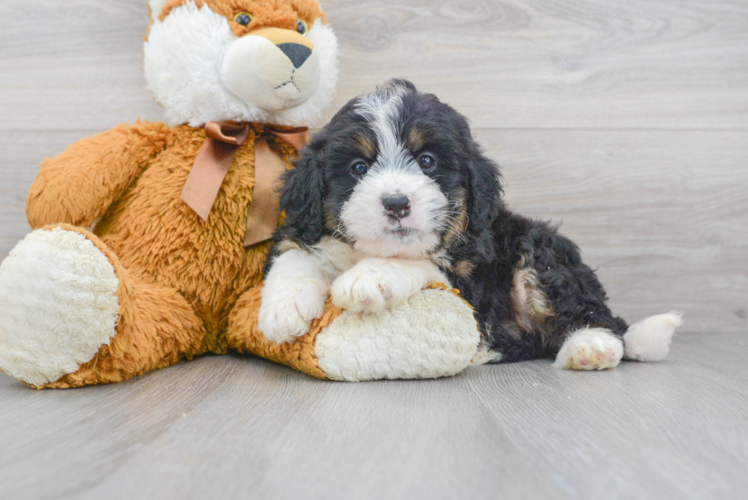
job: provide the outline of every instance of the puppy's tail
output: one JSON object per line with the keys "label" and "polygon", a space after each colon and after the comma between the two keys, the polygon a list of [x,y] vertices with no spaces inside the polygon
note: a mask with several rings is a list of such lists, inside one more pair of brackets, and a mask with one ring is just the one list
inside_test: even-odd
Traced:
{"label": "puppy's tail", "polygon": [[641,361],[658,361],[664,359],[668,354],[672,337],[676,328],[683,324],[682,313],[675,311],[646,318],[641,321],[630,326],[623,337],[624,343],[624,358],[628,360]]}

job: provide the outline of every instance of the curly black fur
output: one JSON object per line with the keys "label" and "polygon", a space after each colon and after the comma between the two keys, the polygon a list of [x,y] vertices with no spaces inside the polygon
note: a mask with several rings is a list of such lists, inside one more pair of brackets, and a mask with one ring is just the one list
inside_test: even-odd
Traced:
{"label": "curly black fur", "polygon": [[[476,309],[476,315],[483,332],[490,335],[486,340],[492,350],[502,353],[502,363],[555,355],[567,333],[586,326],[607,328],[622,337],[627,328],[625,321],[612,315],[607,305],[607,296],[594,271],[582,262],[579,249],[571,240],[557,233],[556,229],[547,223],[522,217],[502,207],[492,224],[494,259],[473,258],[474,270],[468,278],[452,272],[447,273],[453,283]],[[522,258],[538,273],[542,290],[549,299],[553,313],[553,328],[545,338],[536,331],[517,336],[506,328],[507,319],[512,318],[511,294],[514,274]],[[470,253],[470,248],[463,248],[460,253]]]}

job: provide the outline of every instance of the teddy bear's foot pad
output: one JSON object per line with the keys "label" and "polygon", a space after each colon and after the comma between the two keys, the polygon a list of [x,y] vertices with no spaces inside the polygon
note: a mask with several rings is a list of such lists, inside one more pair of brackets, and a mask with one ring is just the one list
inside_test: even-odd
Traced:
{"label": "teddy bear's foot pad", "polygon": [[119,281],[112,265],[104,254],[84,234],[59,228],[48,230],[38,230],[31,233],[13,249],[0,266],[0,370],[30,385],[40,385],[55,381],[64,375],[78,370],[80,364],[91,360],[103,344],[108,344],[115,332],[119,308],[117,293]]}
{"label": "teddy bear's foot pad", "polygon": [[455,375],[470,365],[480,342],[479,330],[471,308],[460,298],[451,293],[440,290],[423,290],[392,310],[387,310],[375,315],[365,315],[348,311],[344,312],[316,336],[316,354],[320,368],[329,379],[345,381],[359,381],[385,379],[404,379],[435,378]]}

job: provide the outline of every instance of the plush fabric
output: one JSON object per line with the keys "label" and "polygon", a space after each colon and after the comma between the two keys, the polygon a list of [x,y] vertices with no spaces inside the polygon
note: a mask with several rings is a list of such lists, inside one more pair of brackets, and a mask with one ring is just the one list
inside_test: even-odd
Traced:
{"label": "plush fabric", "polygon": [[316,338],[319,333],[344,311],[334,306],[328,302],[323,316],[312,324],[309,332],[292,343],[278,344],[268,342],[257,328],[257,320],[261,298],[260,288],[253,288],[243,295],[239,300],[236,307],[231,314],[228,332],[228,340],[231,347],[243,353],[253,353],[265,358],[291,367],[320,379],[326,379],[328,374],[320,369],[318,360],[316,356]]}
{"label": "plush fabric", "polygon": [[[263,266],[269,241],[245,250],[243,246],[247,214],[252,200],[254,136],[262,132],[262,125],[254,125],[249,139],[242,145],[224,182],[208,221],[204,221],[180,200],[181,190],[205,137],[203,129],[181,126],[170,129],[159,123],[140,123],[131,127],[124,126],[72,145],[58,158],[45,161],[31,189],[28,201],[29,219],[34,227],[61,222],[72,225],[63,227],[87,236],[108,257],[122,284],[117,341],[111,348],[104,349],[78,373],[64,378],[56,387],[118,381],[204,352],[225,353],[229,347],[225,333],[231,309],[243,293],[261,284]],[[279,140],[277,146],[287,158],[296,152]],[[81,229],[99,218],[92,232]],[[131,312],[129,307],[134,300],[137,307]],[[81,194],[72,198],[71,191]]]}
{"label": "plush fabric", "polygon": [[459,295],[458,291],[439,284],[432,284],[426,290],[411,297],[404,303],[397,307],[374,316],[368,316],[346,311],[333,323],[316,336],[316,357],[320,366],[330,379],[343,381],[360,381],[384,379],[402,379],[435,378],[455,375],[471,365],[480,343],[480,335],[472,309]]}
{"label": "plush fabric", "polygon": [[3,337],[0,347],[0,363],[7,373],[28,383],[41,384],[58,379],[65,374],[76,371],[79,364],[90,360],[103,344],[109,344],[115,333],[119,310],[118,294],[121,283],[106,256],[85,236],[74,231],[56,229],[32,232],[16,247],[0,267],[4,279],[0,283],[0,331]]}
{"label": "plush fabric", "polygon": [[[218,1],[178,1],[169,3],[152,26],[144,46],[145,56],[144,68],[147,82],[156,100],[164,107],[166,120],[171,125],[186,123],[193,126],[201,126],[210,121],[250,121],[292,126],[314,126],[333,99],[337,83],[339,50],[333,30],[324,21],[324,16],[316,2],[309,0],[246,1]],[[236,50],[254,37],[236,39],[257,28],[271,26],[295,30],[296,16],[294,10],[308,22],[309,30],[305,37],[314,44],[317,70],[321,75],[318,86],[311,98],[288,109],[263,109],[262,104],[273,100],[269,93],[256,89],[256,94],[247,94],[235,86],[234,90],[242,93],[238,95],[226,87],[226,80],[252,82],[252,72],[260,67],[258,60],[249,65],[234,64],[225,66],[237,57]],[[237,10],[252,10],[254,20],[247,28],[229,20]],[[282,69],[267,63],[267,57],[258,57],[267,71],[272,72]],[[303,75],[309,76],[313,69],[301,67]],[[273,49],[272,44],[266,43],[268,50]],[[237,73],[233,78],[227,72]]]}
{"label": "plush fabric", "polygon": [[[343,366],[345,352],[328,347],[342,344],[336,337],[356,335],[355,327],[367,335],[388,337],[407,364],[407,339],[433,342],[444,355],[444,338],[456,349],[459,362],[437,367],[428,352],[413,353],[413,367],[395,372],[365,368],[393,350],[364,350],[359,358],[361,378],[404,376],[415,378],[456,374],[477,345],[477,329],[471,320],[452,331],[455,320],[472,318],[471,308],[448,292],[429,290],[422,299],[439,311],[441,294],[457,317],[437,325],[433,317],[414,315],[408,332],[403,332],[403,311],[378,320],[361,316],[335,327],[344,312],[329,304],[306,336],[291,344],[272,344],[257,328],[263,272],[271,240],[245,248],[248,215],[253,204],[255,141],[269,125],[295,127],[316,124],[333,97],[337,79],[337,42],[316,0],[150,0],[152,20],[145,47],[147,83],[164,109],[169,124],[145,122],[121,126],[69,146],[60,156],[44,161],[27,197],[27,217],[34,231],[16,247],[0,268],[0,370],[36,388],[66,388],[117,382],[205,353],[224,354],[230,349],[261,356],[320,378],[356,379],[356,374],[338,378],[339,369],[321,366],[319,353]],[[206,222],[179,198],[206,137],[204,123],[227,120],[250,123],[249,136],[238,149]],[[266,86],[267,95],[239,95],[227,85],[226,71],[253,72],[251,44],[258,45],[257,58],[275,58],[281,69],[291,67],[289,81],[300,88],[300,96],[284,102],[286,94]],[[309,62],[294,61],[283,48],[292,39],[316,54],[305,77],[300,67]],[[289,170],[298,151],[280,139],[269,139]],[[283,72],[270,70],[250,75],[256,90]],[[233,47],[241,47],[236,64],[227,64],[224,55]],[[251,22],[243,27],[234,17],[243,11],[251,15]],[[316,69],[322,70],[311,98],[303,93],[311,90]],[[419,355],[432,360],[422,366]],[[325,337],[325,347],[320,349],[319,336]]]}

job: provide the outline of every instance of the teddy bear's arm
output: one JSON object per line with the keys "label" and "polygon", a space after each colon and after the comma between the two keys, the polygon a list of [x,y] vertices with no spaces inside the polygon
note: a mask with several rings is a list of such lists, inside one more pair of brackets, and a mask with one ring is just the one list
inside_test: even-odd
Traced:
{"label": "teddy bear's arm", "polygon": [[169,128],[162,123],[140,122],[134,125],[121,125],[107,132],[75,142],[56,158],[45,160],[29,192],[27,200],[27,218],[34,229],[50,224],[65,223],[87,227],[101,217],[111,205],[137,178],[152,158],[165,148]]}

